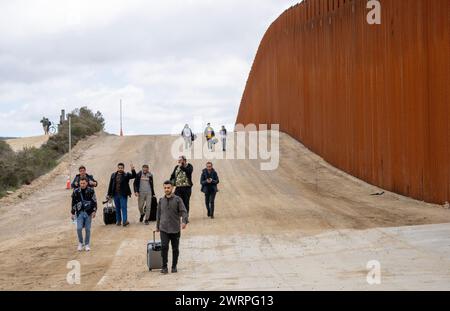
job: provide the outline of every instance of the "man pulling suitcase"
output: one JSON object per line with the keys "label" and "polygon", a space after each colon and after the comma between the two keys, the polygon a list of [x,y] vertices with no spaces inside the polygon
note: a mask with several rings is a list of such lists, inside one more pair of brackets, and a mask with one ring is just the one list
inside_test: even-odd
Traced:
{"label": "man pulling suitcase", "polygon": [[189,223],[187,210],[181,198],[173,194],[173,186],[171,181],[166,181],[164,184],[164,191],[165,195],[159,202],[157,212],[157,221],[156,232],[160,232],[161,238],[161,244],[162,268],[161,273],[166,274],[168,273],[168,257],[169,243],[171,243],[173,255],[172,262],[172,273],[177,273],[177,268],[179,253],[179,245],[181,234],[181,229],[185,230],[188,223]]}

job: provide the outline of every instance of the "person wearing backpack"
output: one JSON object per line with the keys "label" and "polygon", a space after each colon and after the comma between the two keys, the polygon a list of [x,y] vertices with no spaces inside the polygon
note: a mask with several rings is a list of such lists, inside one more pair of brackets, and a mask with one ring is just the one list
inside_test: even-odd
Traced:
{"label": "person wearing backpack", "polygon": [[201,190],[205,195],[205,202],[208,215],[211,219],[214,219],[215,203],[215,198],[218,191],[217,185],[219,184],[219,178],[217,173],[213,167],[212,162],[208,162],[205,169],[202,172],[201,178],[200,182],[202,187]]}
{"label": "person wearing backpack", "polygon": [[[80,188],[75,189],[72,195],[72,203],[71,208],[72,220],[75,221],[76,219],[77,227],[77,232],[79,244],[78,245],[78,251],[82,251],[84,246],[86,251],[91,251],[90,244],[91,229],[92,219],[95,219],[97,208],[97,200],[95,192],[93,188],[88,187],[88,179],[83,176],[80,180]],[[85,229],[85,237],[83,240],[83,229]]]}
{"label": "person wearing backpack", "polygon": [[204,132],[204,135],[207,141],[209,151],[213,151],[214,150],[215,138],[215,133],[213,128],[212,128],[210,123],[208,123],[206,128]]}
{"label": "person wearing backpack", "polygon": [[194,134],[193,133],[188,124],[186,124],[181,134],[185,142],[185,149],[187,150],[192,147],[193,139]]}
{"label": "person wearing backpack", "polygon": [[192,192],[192,188],[193,184],[192,179],[193,167],[189,162],[188,164],[185,156],[180,156],[178,161],[178,165],[174,169],[170,179],[172,183],[176,188],[175,191],[175,195],[179,196],[182,199],[188,213],[189,215],[190,199]]}
{"label": "person wearing backpack", "polygon": [[44,116],[40,122],[42,124],[45,135],[48,135],[49,134],[49,130],[51,123],[48,118],[45,117]]}

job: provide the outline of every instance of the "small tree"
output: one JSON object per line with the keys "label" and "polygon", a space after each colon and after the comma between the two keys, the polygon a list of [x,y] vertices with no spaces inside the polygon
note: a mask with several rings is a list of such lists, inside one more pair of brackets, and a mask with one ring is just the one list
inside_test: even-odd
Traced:
{"label": "small tree", "polygon": [[[33,180],[49,171],[56,166],[57,159],[68,152],[69,136],[69,126],[68,121],[64,121],[59,127],[58,133],[50,138],[47,143],[40,148],[27,148],[15,154],[6,142],[0,140],[0,170],[3,172],[0,175],[0,197],[4,195],[7,190],[16,188],[24,184],[30,184]],[[80,140],[104,130],[105,120],[100,112],[94,113],[86,107],[73,110],[70,114],[72,125],[72,143],[74,147]]]}

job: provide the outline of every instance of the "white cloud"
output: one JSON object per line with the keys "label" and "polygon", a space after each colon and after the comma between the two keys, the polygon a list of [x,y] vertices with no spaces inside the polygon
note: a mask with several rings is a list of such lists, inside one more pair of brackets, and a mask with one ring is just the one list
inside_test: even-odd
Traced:
{"label": "white cloud", "polygon": [[120,98],[124,101],[126,134],[169,133],[174,124],[183,124],[198,117],[226,124],[233,123],[257,47],[266,29],[275,18],[296,1],[288,0],[243,1],[233,0],[174,0],[160,1],[128,0],[86,1],[66,0],[6,1],[0,0],[0,118],[0,136],[20,136],[35,135],[41,131],[39,120],[45,114],[54,120],[58,119],[60,108],[68,110],[85,105],[93,109],[102,111],[106,118],[108,131],[118,133],[118,106]]}
{"label": "white cloud", "polygon": [[86,29],[107,26],[122,14],[137,8],[146,2],[141,0],[94,0],[21,0],[9,1],[5,0],[0,2],[0,32],[8,37],[27,37],[42,34],[51,34],[62,33],[68,30],[77,29],[81,31]]}

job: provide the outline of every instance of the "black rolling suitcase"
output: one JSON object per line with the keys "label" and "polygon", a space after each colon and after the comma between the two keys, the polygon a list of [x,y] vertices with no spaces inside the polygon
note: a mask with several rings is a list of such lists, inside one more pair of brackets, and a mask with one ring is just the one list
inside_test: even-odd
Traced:
{"label": "black rolling suitcase", "polygon": [[161,269],[162,269],[161,245],[161,242],[156,242],[156,233],[154,230],[153,235],[153,241],[148,242],[147,247],[147,264],[149,271]]}
{"label": "black rolling suitcase", "polygon": [[158,203],[156,197],[152,197],[151,203],[151,207],[150,212],[149,221],[156,221],[157,215],[157,211]]}
{"label": "black rolling suitcase", "polygon": [[105,225],[109,225],[117,223],[116,222],[116,212],[114,204],[112,201],[107,201],[103,202],[104,206],[103,211],[103,218]]}

